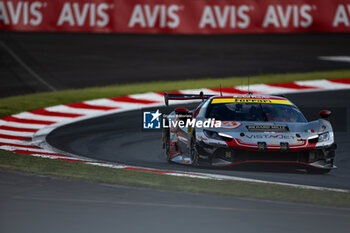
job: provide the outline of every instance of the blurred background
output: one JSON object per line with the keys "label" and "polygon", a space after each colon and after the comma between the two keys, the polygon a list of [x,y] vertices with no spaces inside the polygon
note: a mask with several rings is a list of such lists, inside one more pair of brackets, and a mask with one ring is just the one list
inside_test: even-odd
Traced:
{"label": "blurred background", "polygon": [[2,82],[0,89],[0,96],[9,96],[46,91],[108,85],[122,83],[145,82],[160,80],[180,80],[202,78],[211,78],[278,73],[286,73],[344,69],[349,68],[350,34],[348,1],[314,1],[310,0],[282,1],[263,0],[257,1],[224,1],[173,0],[166,1],[144,0],[140,1],[110,0],[84,1],[61,0],[49,1],[27,1],[7,0],[0,3],[0,75]]}

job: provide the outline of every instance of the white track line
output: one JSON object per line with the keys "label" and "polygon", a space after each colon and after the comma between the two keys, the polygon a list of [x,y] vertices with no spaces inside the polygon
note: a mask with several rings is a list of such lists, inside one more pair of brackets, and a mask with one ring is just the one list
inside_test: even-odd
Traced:
{"label": "white track line", "polygon": [[350,56],[321,56],[319,57],[318,58],[318,59],[323,60],[325,60],[337,62],[346,62],[350,63]]}
{"label": "white track line", "polygon": [[27,65],[23,61],[20,57],[15,54],[7,45],[0,40],[0,44],[15,60],[29,73],[37,80],[45,86],[51,91],[56,91],[56,88],[55,88],[50,84],[42,78]]}
{"label": "white track line", "polygon": [[305,189],[320,190],[340,192],[344,192],[346,193],[350,192],[350,190],[323,187],[307,185],[294,184],[290,183],[277,182],[267,181],[255,179],[245,178],[225,175],[206,173],[188,172],[172,170],[165,170],[149,168],[129,166],[120,164],[105,163],[97,162],[88,162],[87,164],[98,166],[114,168],[123,169],[134,168],[138,168],[145,169],[151,172],[164,171],[163,175],[177,176],[195,178],[218,180],[249,182],[267,184],[278,185]]}
{"label": "white track line", "polygon": [[57,160],[61,159],[65,159],[72,160],[78,162],[90,162],[89,160],[85,159],[76,158],[67,156],[55,156],[51,155],[37,154],[30,154],[30,156],[45,158]]}
{"label": "white track line", "polygon": [[37,152],[50,153],[54,153],[54,152],[43,149],[37,148],[39,149],[31,148],[27,148],[15,146],[0,146],[0,149],[12,151],[16,150],[29,151]]}

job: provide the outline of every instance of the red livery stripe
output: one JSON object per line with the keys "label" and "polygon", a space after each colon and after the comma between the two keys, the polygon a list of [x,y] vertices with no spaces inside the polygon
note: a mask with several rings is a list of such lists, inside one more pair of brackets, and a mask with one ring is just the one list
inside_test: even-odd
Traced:
{"label": "red livery stripe", "polygon": [[31,140],[31,137],[17,136],[2,134],[0,134],[0,138],[8,139],[17,140]]}
{"label": "red livery stripe", "polygon": [[120,97],[110,98],[110,100],[120,102],[136,103],[139,104],[150,104],[159,103],[159,101],[155,101],[142,99],[137,99],[127,96],[123,96],[125,97]]}
{"label": "red livery stripe", "polygon": [[80,102],[82,103],[77,103],[69,104],[65,105],[73,108],[89,109],[92,110],[102,110],[106,111],[111,110],[118,109],[118,107],[112,107],[102,106],[92,105],[84,103]]}
{"label": "red livery stripe", "polygon": [[30,145],[24,145],[18,144],[8,143],[0,142],[0,146],[11,146],[20,147],[32,149],[40,149],[39,147]]}
{"label": "red livery stripe", "polygon": [[1,120],[12,122],[22,123],[27,124],[39,124],[48,125],[56,123],[57,122],[49,121],[40,120],[26,119],[18,118],[13,116],[9,116],[9,117],[2,118]]}
{"label": "red livery stripe", "polygon": [[289,83],[283,83],[271,84],[267,84],[268,86],[277,87],[286,88],[302,90],[307,89],[318,89],[320,88],[310,86],[302,85],[296,84],[298,83],[291,82]]}
{"label": "red livery stripe", "polygon": [[329,81],[337,83],[346,84],[350,84],[350,78],[347,78],[343,79],[333,79],[329,80]]}
{"label": "red livery stripe", "polygon": [[21,154],[25,154],[32,155],[34,154],[45,155],[58,156],[67,157],[66,155],[62,155],[54,153],[46,152],[41,152],[26,150],[13,150],[12,152],[18,153]]}
{"label": "red livery stripe", "polygon": [[83,114],[68,113],[56,112],[49,111],[45,109],[40,109],[38,110],[31,111],[29,112],[34,114],[41,115],[49,116],[62,117],[67,117],[72,118],[84,116]]}
{"label": "red livery stripe", "polygon": [[33,133],[38,131],[38,129],[22,128],[9,126],[3,125],[1,125],[0,128],[2,130],[14,131],[21,132],[33,132]]}

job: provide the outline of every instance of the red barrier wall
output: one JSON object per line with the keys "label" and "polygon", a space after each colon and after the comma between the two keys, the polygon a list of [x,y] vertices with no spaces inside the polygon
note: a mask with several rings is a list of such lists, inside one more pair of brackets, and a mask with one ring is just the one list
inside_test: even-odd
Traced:
{"label": "red barrier wall", "polygon": [[295,33],[318,32],[350,32],[350,0],[93,0],[89,1],[83,0],[0,0],[0,30],[33,31],[55,31],[88,32],[140,33],[204,34],[264,33]]}

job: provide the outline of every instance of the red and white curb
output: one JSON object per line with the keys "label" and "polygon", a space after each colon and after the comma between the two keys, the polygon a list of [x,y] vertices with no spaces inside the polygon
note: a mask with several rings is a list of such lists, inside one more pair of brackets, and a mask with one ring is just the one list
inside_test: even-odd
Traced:
{"label": "red and white curb", "polygon": [[[70,154],[52,147],[46,143],[46,136],[53,130],[64,125],[83,120],[110,114],[134,110],[149,107],[164,106],[164,99],[162,93],[148,92],[149,93],[137,94],[121,97],[98,99],[63,105],[59,105],[37,110],[25,112],[13,115],[0,119],[0,149],[10,151],[21,154],[60,160],[84,163],[99,166],[130,170],[136,170],[163,174],[175,176],[182,176],[209,179],[224,180],[232,180],[261,183],[274,184],[303,188],[321,190],[329,190],[343,192],[350,192],[350,190],[336,189],[286,183],[274,182],[230,176],[192,172],[173,171],[131,166],[94,160],[88,158]],[[345,79],[300,81],[288,83],[272,84],[260,84],[250,85],[249,90],[254,93],[265,94],[273,94],[292,93],[324,91],[346,89],[350,89],[350,78]],[[198,94],[201,90],[206,94],[220,95],[220,91],[218,88],[204,89],[181,90],[173,93],[193,94],[192,93]],[[238,94],[247,93],[249,87],[245,86],[237,86],[230,88],[222,88],[223,94]],[[177,100],[176,104],[182,103]]]}

